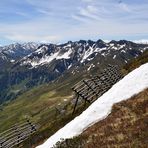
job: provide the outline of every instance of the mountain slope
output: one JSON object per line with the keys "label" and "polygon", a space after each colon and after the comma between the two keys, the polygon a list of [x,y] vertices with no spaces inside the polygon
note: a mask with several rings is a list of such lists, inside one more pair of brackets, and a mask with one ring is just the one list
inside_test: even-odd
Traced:
{"label": "mountain slope", "polygon": [[[23,147],[26,148],[30,147],[29,143],[31,143],[28,141],[32,141],[32,145],[33,145],[37,146],[50,136],[52,135],[61,128],[77,116],[85,109],[83,106],[77,110],[76,114],[72,115],[73,108],[73,104],[72,97],[74,100],[73,92],[71,89],[72,86],[82,79],[88,77],[88,79],[90,75],[94,75],[99,74],[104,67],[102,66],[105,64],[95,64],[95,60],[93,64],[97,67],[93,67],[93,65],[88,72],[89,64],[89,63],[84,66],[77,67],[74,69],[70,69],[57,79],[51,83],[47,84],[43,84],[43,85],[32,88],[31,89],[16,97],[16,99],[11,101],[12,102],[7,102],[0,105],[0,120],[1,118],[0,127],[0,132],[6,130],[16,123],[16,122],[20,122],[27,117],[34,121],[35,123],[39,123],[40,127],[39,131],[29,139],[23,144]],[[132,70],[138,67],[147,61],[147,51],[145,51],[142,55],[135,59],[131,61],[130,62],[130,67],[127,63],[123,70],[122,66],[121,68],[125,75],[126,74]],[[66,105],[69,102],[68,109],[66,107],[64,114],[55,115],[55,107],[61,107]]]}
{"label": "mountain slope", "polygon": [[91,126],[87,129],[79,136],[72,139],[68,139],[58,144],[57,144],[56,148],[92,148],[96,147],[94,148],[119,147],[146,148],[147,146],[147,139],[148,135],[147,130],[147,114],[148,94],[148,89],[147,89],[133,96],[133,97],[129,99],[113,105],[111,113],[108,117]]}
{"label": "mountain slope", "polygon": [[85,111],[79,116],[65,126],[52,136],[42,145],[38,146],[38,148],[44,148],[51,147],[63,138],[71,138],[80,134],[87,128],[100,120],[107,117],[111,111],[112,106],[113,104],[129,98],[136,94],[137,94],[148,87],[148,63],[146,63],[130,73],[117,83],[108,91],[96,101]]}

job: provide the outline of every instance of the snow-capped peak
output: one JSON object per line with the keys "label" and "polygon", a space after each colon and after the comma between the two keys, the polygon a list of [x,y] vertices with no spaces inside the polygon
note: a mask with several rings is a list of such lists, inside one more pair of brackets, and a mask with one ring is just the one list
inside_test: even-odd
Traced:
{"label": "snow-capped peak", "polygon": [[8,55],[11,59],[21,58],[31,53],[37,49],[39,45],[35,43],[31,42],[22,44],[17,43],[11,44],[7,46],[0,47],[0,52],[4,52],[3,53]]}

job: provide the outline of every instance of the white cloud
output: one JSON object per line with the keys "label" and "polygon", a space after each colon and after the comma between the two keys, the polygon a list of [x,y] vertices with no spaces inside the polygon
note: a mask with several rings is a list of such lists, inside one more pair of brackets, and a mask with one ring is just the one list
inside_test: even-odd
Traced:
{"label": "white cloud", "polygon": [[18,15],[25,17],[29,17],[30,16],[26,13],[19,11],[14,12]]}
{"label": "white cloud", "polygon": [[98,11],[98,10],[95,6],[89,5],[88,4],[87,9],[90,13],[97,13]]}
{"label": "white cloud", "polygon": [[54,43],[59,41],[61,39],[57,36],[48,36],[50,35],[46,36],[47,35],[43,36],[45,35],[41,36],[31,35],[25,34],[27,35],[23,34],[9,34],[11,35],[7,35],[4,37],[10,40],[20,41],[23,42],[21,41],[26,42],[31,42],[29,41],[40,42],[40,41],[44,42],[42,41],[47,42],[54,42]]}
{"label": "white cloud", "polygon": [[37,11],[43,14],[47,15],[51,15],[51,12],[48,10],[41,9],[37,9]]}
{"label": "white cloud", "polygon": [[95,0],[82,0],[82,2],[93,2]]}
{"label": "white cloud", "polygon": [[138,40],[132,40],[133,42],[143,44],[148,44],[148,39],[142,39]]}
{"label": "white cloud", "polygon": [[91,5],[87,5],[89,6],[79,8],[79,11],[78,16],[82,16],[82,18],[85,17],[92,19],[98,20],[99,18],[97,14],[98,11],[96,7]]}
{"label": "white cloud", "polygon": [[84,17],[76,15],[71,15],[71,18],[78,21],[85,23],[87,23],[89,21]]}
{"label": "white cloud", "polygon": [[119,5],[120,9],[126,12],[131,12],[131,11],[130,7],[126,4],[124,3],[120,3]]}

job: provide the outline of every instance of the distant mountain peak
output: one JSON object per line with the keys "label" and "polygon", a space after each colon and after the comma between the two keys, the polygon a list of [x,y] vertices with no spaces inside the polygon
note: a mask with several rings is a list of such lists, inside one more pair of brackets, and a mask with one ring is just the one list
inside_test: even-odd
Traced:
{"label": "distant mountain peak", "polygon": [[106,43],[102,40],[100,39],[96,41],[98,42],[96,43]]}
{"label": "distant mountain peak", "polygon": [[38,48],[39,44],[31,42],[27,42],[29,43],[24,43],[22,44],[18,43],[14,43],[9,45],[0,47],[0,52],[2,52],[6,54],[10,57],[10,59],[14,60],[15,59],[19,59],[33,52]]}

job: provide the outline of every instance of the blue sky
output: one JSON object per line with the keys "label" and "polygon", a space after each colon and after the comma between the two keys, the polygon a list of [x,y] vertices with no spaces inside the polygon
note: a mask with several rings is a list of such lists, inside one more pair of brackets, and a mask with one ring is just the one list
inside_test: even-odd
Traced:
{"label": "blue sky", "polygon": [[135,40],[148,39],[148,0],[1,0],[0,5],[0,45],[9,44],[15,42],[47,42],[58,43],[65,42],[69,40],[89,39],[96,40],[100,38],[106,40],[110,40],[115,39],[117,40],[122,39]]}

